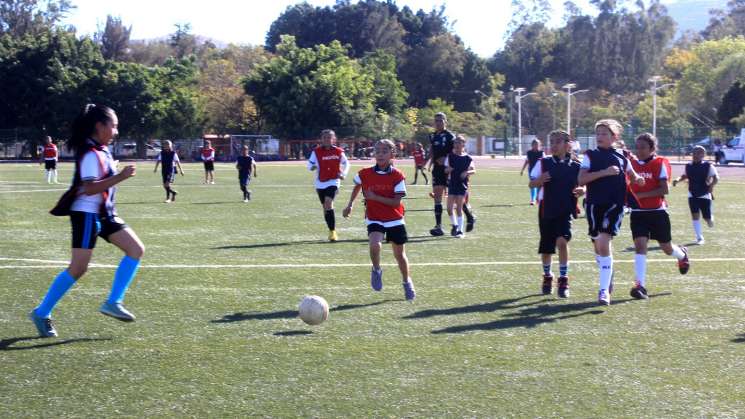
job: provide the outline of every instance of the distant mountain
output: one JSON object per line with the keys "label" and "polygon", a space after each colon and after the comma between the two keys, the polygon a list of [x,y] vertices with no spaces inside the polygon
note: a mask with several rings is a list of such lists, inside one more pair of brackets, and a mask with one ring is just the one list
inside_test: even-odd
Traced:
{"label": "distant mountain", "polygon": [[677,36],[688,30],[699,32],[707,27],[710,18],[709,10],[714,9],[718,9],[727,10],[727,0],[674,0],[674,2],[663,2],[668,10],[668,14],[678,23],[677,32]]}

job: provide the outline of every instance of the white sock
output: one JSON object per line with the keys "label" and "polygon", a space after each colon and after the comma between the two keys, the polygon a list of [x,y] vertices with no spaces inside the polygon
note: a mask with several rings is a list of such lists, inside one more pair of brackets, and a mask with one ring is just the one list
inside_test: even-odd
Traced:
{"label": "white sock", "polygon": [[464,232],[464,218],[461,214],[461,216],[458,216],[457,219],[458,231],[463,232]]}
{"label": "white sock", "polygon": [[672,244],[673,251],[671,255],[671,256],[675,257],[678,260],[680,260],[684,258],[685,256],[684,252],[682,250],[679,246]]}
{"label": "white sock", "polygon": [[51,170],[47,170],[46,173],[46,179],[47,183],[51,183],[51,177],[52,175]]}
{"label": "white sock", "polygon": [[637,280],[641,286],[645,286],[646,280],[647,256],[644,254],[635,254],[635,261],[634,265],[635,269],[636,277]]}
{"label": "white sock", "polygon": [[600,271],[599,277],[600,289],[609,290],[610,285],[612,276],[613,268],[613,260],[612,256],[602,257],[604,256],[598,256],[598,259]]}
{"label": "white sock", "polygon": [[703,238],[701,221],[699,220],[693,220],[692,222],[693,226],[696,236],[697,239]]}
{"label": "white sock", "polygon": [[453,226],[457,226],[458,225],[457,222],[456,214],[454,213],[453,213],[450,215],[451,223]]}
{"label": "white sock", "polygon": [[58,173],[56,169],[52,171],[53,173],[53,181],[54,183],[58,183]]}

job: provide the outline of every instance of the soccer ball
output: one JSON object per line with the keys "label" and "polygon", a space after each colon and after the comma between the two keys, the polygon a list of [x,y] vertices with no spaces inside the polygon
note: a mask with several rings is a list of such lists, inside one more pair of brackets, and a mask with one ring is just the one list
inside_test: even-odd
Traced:
{"label": "soccer ball", "polygon": [[327,320],[329,313],[329,306],[325,299],[319,296],[305,296],[301,301],[299,305],[299,318],[309,325],[317,325]]}

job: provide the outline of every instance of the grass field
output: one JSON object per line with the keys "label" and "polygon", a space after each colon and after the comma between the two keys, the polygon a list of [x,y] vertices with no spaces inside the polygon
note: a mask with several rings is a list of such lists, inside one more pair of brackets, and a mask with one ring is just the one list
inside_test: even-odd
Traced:
{"label": "grass field", "polygon": [[[62,301],[54,314],[60,338],[35,340],[36,330],[26,317],[69,258],[69,221],[46,213],[65,187],[43,183],[43,171],[35,164],[0,164],[0,417],[212,416],[395,417],[736,417],[745,415],[745,282],[743,246],[745,231],[744,168],[725,169],[716,196],[716,228],[705,232],[707,245],[690,247],[693,267],[687,276],[679,276],[675,262],[658,251],[650,253],[649,301],[631,301],[627,294],[633,279],[633,253],[627,219],[616,241],[616,292],[611,307],[596,306],[597,271],[583,218],[575,223],[571,268],[572,296],[568,301],[540,295],[541,270],[536,253],[538,234],[535,208],[527,206],[527,182],[512,162],[478,160],[472,202],[479,219],[474,232],[462,240],[428,237],[433,221],[428,186],[411,186],[407,200],[408,253],[418,294],[414,304],[405,301],[389,246],[384,251],[385,286],[381,294],[370,290],[368,248],[359,202],[351,219],[337,221],[341,242],[328,244],[322,214],[309,174],[298,164],[259,164],[251,203],[242,203],[233,166],[219,163],[215,186],[201,185],[201,166],[186,165],[187,177],[177,179],[178,202],[167,205],[152,163],[140,163],[138,175],[123,184],[118,193],[119,214],[135,229],[147,247],[142,267],[125,303],[139,318],[132,325],[117,322],[96,312],[108,292],[120,252],[101,240],[93,257],[96,264]],[[324,296],[333,307],[328,322],[309,328],[295,317],[297,304],[306,293]],[[670,198],[674,241],[687,244],[693,240],[684,187],[677,187]],[[336,202],[339,214],[351,191],[349,179]],[[63,163],[59,179],[70,179],[72,166]],[[412,166],[402,162],[403,170],[412,175]]]}

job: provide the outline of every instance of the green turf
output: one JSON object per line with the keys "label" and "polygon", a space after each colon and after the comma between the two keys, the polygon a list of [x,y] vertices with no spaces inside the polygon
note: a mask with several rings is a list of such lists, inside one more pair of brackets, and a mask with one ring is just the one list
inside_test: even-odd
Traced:
{"label": "green turf", "polygon": [[[743,181],[725,179],[717,190],[717,228],[705,231],[707,245],[690,247],[694,262],[689,275],[680,276],[673,260],[649,265],[649,302],[630,301],[627,293],[633,278],[632,263],[617,264],[615,303],[606,309],[595,305],[597,274],[594,263],[576,263],[571,267],[572,297],[567,302],[539,295],[541,270],[535,253],[538,236],[535,208],[527,206],[526,180],[513,168],[480,168],[474,180],[474,206],[479,218],[475,231],[463,240],[428,237],[433,222],[427,186],[409,187],[407,225],[412,242],[407,247],[418,297],[414,304],[405,303],[395,266],[385,266],[384,291],[378,294],[369,289],[369,260],[360,202],[350,220],[338,220],[340,243],[328,244],[322,213],[308,173],[300,166],[259,164],[259,178],[252,183],[253,201],[242,203],[233,166],[218,164],[216,186],[200,185],[201,166],[186,164],[187,177],[177,179],[178,202],[167,205],[151,163],[140,163],[140,172],[118,191],[119,213],[147,244],[143,265],[125,303],[139,318],[134,324],[123,324],[98,314],[97,309],[109,291],[113,268],[94,266],[54,311],[60,338],[32,339],[36,332],[25,316],[39,301],[62,265],[30,260],[0,260],[0,417],[210,416],[397,417],[465,416],[476,417],[736,417],[745,413],[745,309],[742,239],[745,235]],[[0,168],[0,258],[63,261],[69,259],[69,220],[46,214],[64,186],[47,186],[37,164],[2,164]],[[324,296],[333,308],[328,321],[317,327],[306,326],[294,316],[297,304],[306,293]],[[677,187],[670,199],[674,241],[685,244],[693,237],[683,188]],[[585,220],[577,220],[571,256],[578,261],[593,261]],[[93,263],[115,265],[122,254],[101,240]],[[615,243],[615,259],[632,260],[627,221]],[[433,262],[494,262],[536,262],[528,265],[416,266]],[[166,265],[266,265],[289,264],[289,268],[162,267]],[[349,195],[351,182],[347,180],[336,202],[339,214]],[[341,268],[302,266],[326,263],[352,264]],[[63,163],[60,178],[69,180],[72,166]],[[390,265],[394,258],[386,246],[382,260]],[[663,259],[656,250],[649,258]]]}

